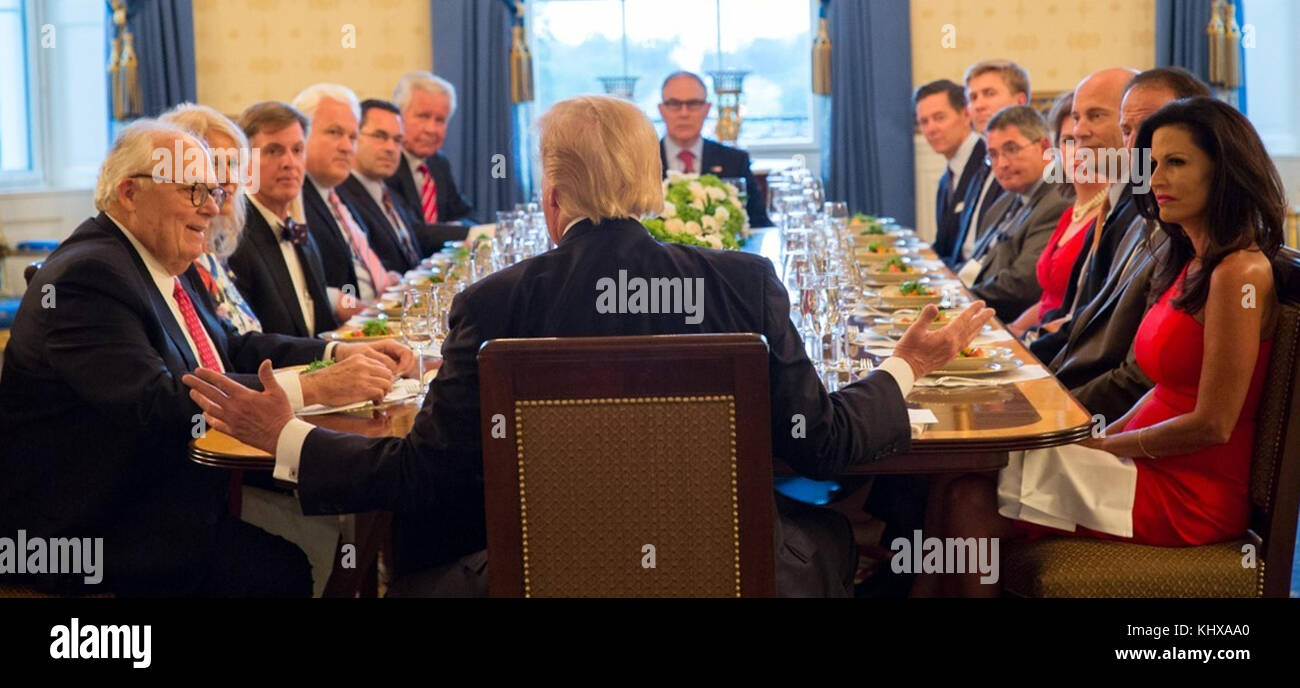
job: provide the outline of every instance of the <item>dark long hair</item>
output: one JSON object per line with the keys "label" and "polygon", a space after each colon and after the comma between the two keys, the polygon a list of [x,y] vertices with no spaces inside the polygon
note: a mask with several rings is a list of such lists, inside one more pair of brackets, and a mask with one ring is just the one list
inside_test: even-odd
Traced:
{"label": "dark long hair", "polygon": [[[1287,203],[1281,179],[1252,124],[1234,108],[1214,98],[1194,97],[1170,102],[1151,115],[1141,126],[1135,144],[1137,151],[1149,151],[1155,130],[1167,126],[1182,126],[1189,132],[1195,145],[1208,155],[1214,166],[1206,207],[1208,236],[1207,248],[1200,269],[1186,278],[1181,295],[1173,303],[1174,307],[1192,314],[1201,312],[1207,300],[1211,274],[1227,255],[1255,244],[1272,261],[1282,243]],[[1134,193],[1134,200],[1141,215],[1148,220],[1148,239],[1157,223],[1168,236],[1170,246],[1165,260],[1159,265],[1153,279],[1153,295],[1163,294],[1176,280],[1196,251],[1181,225],[1161,222],[1153,193]]]}

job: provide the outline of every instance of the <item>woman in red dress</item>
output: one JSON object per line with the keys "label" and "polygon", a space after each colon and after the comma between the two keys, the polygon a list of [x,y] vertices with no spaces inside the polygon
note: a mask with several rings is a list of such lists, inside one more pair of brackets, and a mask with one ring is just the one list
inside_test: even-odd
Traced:
{"label": "woman in red dress", "polygon": [[[1248,482],[1256,412],[1271,349],[1278,308],[1271,261],[1281,244],[1286,202],[1280,178],[1251,123],[1235,109],[1215,99],[1199,97],[1172,102],[1154,113],[1141,127],[1135,148],[1152,152],[1151,193],[1134,195],[1152,230],[1167,233],[1169,251],[1156,268],[1151,290],[1158,298],[1144,318],[1135,342],[1137,361],[1156,386],[1125,415],[1107,426],[1105,437],[1066,447],[1015,454],[996,482],[985,476],[967,475],[950,482],[940,514],[942,536],[1014,538],[1046,534],[1104,538],[1158,546],[1192,546],[1224,541],[1243,535],[1249,518]],[[983,585],[978,574],[927,577],[918,592],[970,596],[997,595],[997,584]]]}
{"label": "woman in red dress", "polygon": [[1108,187],[1106,182],[1083,183],[1084,175],[1080,174],[1083,160],[1075,158],[1074,123],[1070,116],[1073,100],[1073,92],[1067,92],[1057,100],[1049,114],[1063,165],[1073,165],[1075,174],[1070,176],[1074,205],[1064,211],[1052,236],[1040,256],[1037,265],[1037,279],[1042,290],[1040,301],[1024,311],[1016,320],[1007,326],[1012,335],[1020,337],[1029,329],[1041,324],[1043,315],[1061,306],[1074,265],[1082,249],[1085,236],[1097,218]]}

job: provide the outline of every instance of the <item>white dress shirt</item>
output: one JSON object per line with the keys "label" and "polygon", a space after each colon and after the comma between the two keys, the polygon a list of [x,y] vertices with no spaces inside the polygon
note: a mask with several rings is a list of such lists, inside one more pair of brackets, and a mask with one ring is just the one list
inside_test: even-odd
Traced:
{"label": "white dress shirt", "polygon": [[292,282],[292,286],[300,307],[308,333],[313,336],[316,332],[315,325],[314,302],[307,287],[304,268],[292,243],[282,238],[280,228],[285,222],[264,206],[253,195],[247,195],[248,200],[262,215],[280,249]]}
{"label": "white dress shirt", "polygon": [[693,173],[702,174],[701,168],[702,160],[703,138],[698,136],[690,146],[683,147],[678,145],[669,137],[665,136],[663,140],[665,158],[669,169],[680,173],[684,172],[684,162],[677,156],[683,150],[688,150],[694,155],[693,164]]}
{"label": "white dress shirt", "polygon": [[[143,244],[133,235],[132,231],[114,217],[108,216],[123,232],[144,263],[156,287],[167,304],[170,312],[182,333],[196,362],[201,360],[194,339],[185,324],[185,320],[173,295],[177,276],[170,274]],[[294,410],[300,409],[304,406],[300,380],[298,371],[281,371],[274,373],[278,383],[284,388]],[[203,333],[208,339],[208,345],[216,357],[219,373],[226,372],[220,358],[217,348],[210,335],[205,329]],[[326,358],[333,352],[327,347]]]}
{"label": "white dress shirt", "polygon": [[976,144],[981,139],[972,130],[963,141],[953,156],[948,162],[947,166],[952,174],[952,188],[956,189],[962,174],[974,150]]}

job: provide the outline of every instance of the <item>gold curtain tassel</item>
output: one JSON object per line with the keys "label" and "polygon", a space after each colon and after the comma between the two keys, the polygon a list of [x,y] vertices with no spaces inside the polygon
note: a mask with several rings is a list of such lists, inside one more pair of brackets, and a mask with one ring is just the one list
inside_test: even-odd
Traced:
{"label": "gold curtain tassel", "polygon": [[812,51],[812,89],[815,94],[831,96],[831,59],[832,45],[828,31],[828,20],[824,17],[819,20],[818,34],[813,42]]}
{"label": "gold curtain tassel", "polygon": [[533,93],[532,58],[524,34],[524,27],[515,25],[512,29],[512,42],[510,51],[511,87],[512,102],[516,104],[533,101]]}
{"label": "gold curtain tassel", "polygon": [[1238,89],[1242,81],[1241,48],[1241,29],[1236,19],[1235,6],[1231,3],[1225,3],[1225,22],[1227,26],[1224,42],[1225,63],[1224,80],[1224,87],[1228,89]]}
{"label": "gold curtain tassel", "polygon": [[121,89],[120,59],[122,43],[121,38],[115,36],[112,40],[112,51],[109,59],[108,68],[110,83],[110,96],[114,120],[123,120]]}
{"label": "gold curtain tassel", "polygon": [[1221,85],[1224,80],[1223,41],[1226,30],[1220,14],[1220,0],[1215,0],[1212,6],[1211,18],[1206,30],[1208,38],[1209,56],[1209,81],[1211,85]]}
{"label": "gold curtain tassel", "polygon": [[123,77],[123,108],[126,117],[136,117],[142,114],[142,97],[138,71],[138,63],[133,45],[133,34],[125,31],[121,63],[121,69]]}

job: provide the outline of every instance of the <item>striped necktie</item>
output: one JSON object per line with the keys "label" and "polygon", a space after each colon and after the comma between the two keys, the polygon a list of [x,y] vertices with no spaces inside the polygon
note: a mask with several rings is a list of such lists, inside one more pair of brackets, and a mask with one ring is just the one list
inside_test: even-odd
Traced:
{"label": "striped necktie", "polygon": [[192,340],[201,366],[205,368],[219,372],[223,372],[223,368],[214,350],[210,339],[200,322],[190,297],[177,277],[173,282],[173,296],[184,321],[184,325]]}
{"label": "striped necktie", "polygon": [[382,292],[391,285],[394,281],[371,248],[365,236],[356,225],[349,211],[345,209],[336,193],[332,189],[329,194],[329,202],[344,231],[348,236],[354,253],[370,276],[375,293]]}
{"label": "striped necktie", "polygon": [[382,191],[382,200],[383,208],[388,220],[391,225],[408,260],[414,265],[420,263],[420,256],[409,230],[401,220],[391,200],[389,190],[385,187]]}
{"label": "striped necktie", "polygon": [[423,180],[421,188],[421,200],[423,216],[426,223],[435,224],[438,220],[438,212],[436,194],[436,185],[427,163],[421,163],[417,169],[423,176]]}

